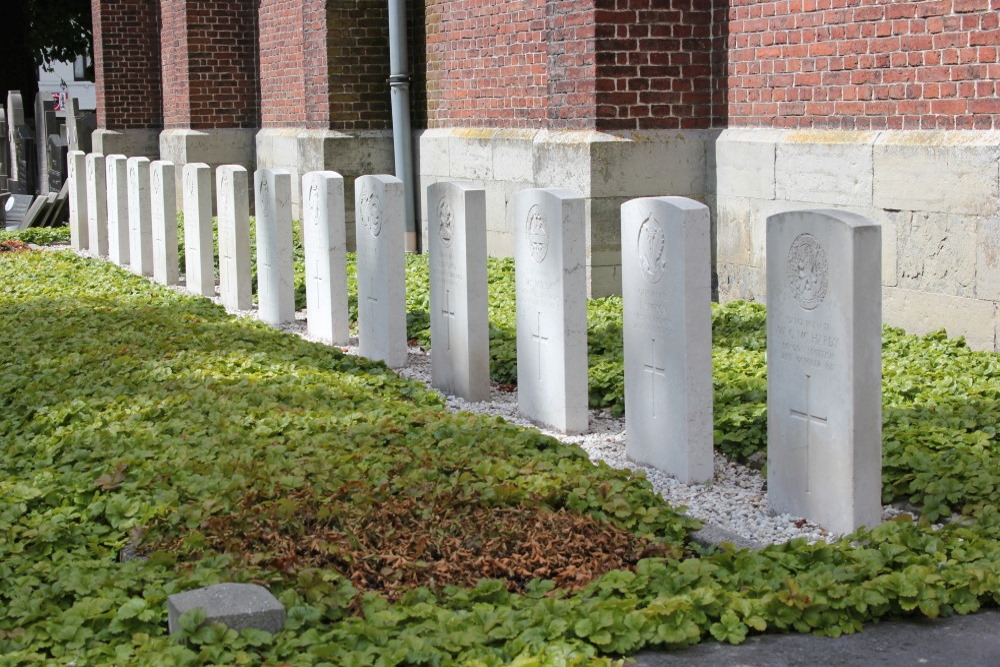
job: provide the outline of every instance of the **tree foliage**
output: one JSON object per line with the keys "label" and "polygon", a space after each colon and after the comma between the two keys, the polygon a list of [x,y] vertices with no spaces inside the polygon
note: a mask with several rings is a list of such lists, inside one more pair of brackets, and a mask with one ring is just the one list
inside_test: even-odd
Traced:
{"label": "tree foliage", "polygon": [[92,40],[92,17],[90,0],[31,0],[26,3],[27,39],[28,45],[37,64],[60,61],[70,61],[81,55],[91,54]]}
{"label": "tree foliage", "polygon": [[20,90],[24,99],[30,103],[38,89],[38,66],[46,62],[73,60],[79,55],[90,54],[92,50],[92,21],[90,0],[17,0],[3,3],[4,15],[0,25],[0,61],[4,66],[0,68],[0,104],[6,104],[8,90]]}

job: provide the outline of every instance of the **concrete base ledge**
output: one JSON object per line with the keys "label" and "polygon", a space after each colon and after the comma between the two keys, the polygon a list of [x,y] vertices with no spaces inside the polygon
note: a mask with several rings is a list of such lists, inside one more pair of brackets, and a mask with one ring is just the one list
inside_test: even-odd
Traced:
{"label": "concrete base ledge", "polygon": [[[513,225],[511,203],[514,193],[527,188],[560,187],[574,191],[585,197],[589,295],[619,294],[621,289],[620,207],[623,202],[636,197],[675,195],[705,200],[707,147],[716,133],[705,131],[640,131],[618,132],[472,128],[454,127],[420,131],[417,140],[421,192],[437,181],[468,181],[487,190],[487,243],[491,256],[513,255]],[[420,209],[425,239],[428,215],[425,202]]]}
{"label": "concrete base ledge", "polygon": [[883,311],[886,322],[917,332],[946,327],[952,335],[964,335],[974,349],[998,349],[1000,330],[995,313],[1000,302],[1000,131],[893,131],[784,130],[742,128],[720,131],[708,147],[708,198],[713,209],[715,262],[719,300],[747,298],[764,301],[766,216],[788,210],[831,207],[860,214],[882,225]]}
{"label": "concrete base ledge", "polygon": [[120,154],[130,157],[146,157],[152,160],[160,159],[159,146],[159,130],[153,129],[142,129],[118,131],[103,129],[96,129],[92,135],[92,144],[93,152],[105,155]]}
{"label": "concrete base ledge", "polygon": [[361,131],[348,133],[331,130],[306,130],[299,128],[266,128],[256,132],[257,168],[288,169],[292,175],[293,219],[301,219],[301,176],[311,171],[330,170],[341,174],[345,180],[345,198],[348,244],[353,249],[354,235],[354,180],[359,176],[377,174],[395,174],[395,168],[392,135],[391,131]]}
{"label": "concrete base ledge", "polygon": [[[254,138],[256,129],[230,129],[210,130],[170,129],[159,133],[159,150],[161,159],[174,163],[179,179],[184,165],[192,163],[203,163],[209,165],[213,170],[224,165],[241,165],[253,174],[256,162]],[[181,188],[177,188],[177,205],[180,211],[183,207],[183,194]],[[214,208],[215,199],[214,188],[216,179],[212,178],[212,199]]]}

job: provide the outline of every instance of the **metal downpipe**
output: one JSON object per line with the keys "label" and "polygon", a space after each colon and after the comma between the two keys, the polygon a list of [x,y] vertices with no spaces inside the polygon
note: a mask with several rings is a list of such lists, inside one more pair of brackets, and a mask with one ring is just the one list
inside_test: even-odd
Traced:
{"label": "metal downpipe", "polygon": [[415,193],[417,185],[414,176],[409,92],[411,77],[408,70],[407,39],[407,15],[406,0],[388,0],[390,56],[390,75],[389,79],[395,166],[396,176],[404,183],[406,221],[405,222],[405,248],[407,252],[419,252],[419,236],[416,223],[416,198]]}

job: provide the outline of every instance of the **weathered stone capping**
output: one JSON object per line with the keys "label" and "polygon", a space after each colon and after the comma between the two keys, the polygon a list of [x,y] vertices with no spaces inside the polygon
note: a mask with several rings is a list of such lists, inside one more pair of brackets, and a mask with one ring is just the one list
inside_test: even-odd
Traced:
{"label": "weathered stone capping", "polygon": [[799,208],[832,207],[858,213],[882,224],[883,314],[885,322],[919,333],[945,327],[950,335],[963,335],[974,349],[1000,349],[1000,131],[838,131],[751,129],[732,129],[721,132],[710,145],[706,165],[709,202],[714,208],[716,264],[719,300],[749,299],[765,302],[765,219],[771,214]]}

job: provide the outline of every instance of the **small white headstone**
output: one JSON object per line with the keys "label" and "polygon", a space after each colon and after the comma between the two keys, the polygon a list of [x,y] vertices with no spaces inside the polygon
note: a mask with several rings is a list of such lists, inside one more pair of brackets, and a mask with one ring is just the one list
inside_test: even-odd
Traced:
{"label": "small white headstone", "polygon": [[86,158],[87,201],[88,221],[89,249],[91,253],[103,257],[108,255],[107,200],[106,170],[105,159],[102,154],[90,153]]}
{"label": "small white headstone", "polygon": [[355,180],[358,308],[359,351],[365,357],[385,361],[388,366],[396,368],[405,365],[407,354],[405,289],[404,206],[403,182],[390,175],[368,175]]}
{"label": "small white headstone", "polygon": [[167,161],[153,161],[150,166],[151,210],[153,245],[153,279],[167,285],[176,285],[179,281],[175,169],[175,164]]}
{"label": "small white headstone", "polygon": [[588,427],[588,389],[584,199],[578,195],[565,189],[529,189],[517,193],[513,199],[516,275],[518,410],[527,418],[567,433],[584,433]]}
{"label": "small white headstone", "polygon": [[768,459],[768,499],[772,511],[805,517],[837,533],[851,532],[861,526],[875,527],[881,520],[881,231],[879,225],[850,212],[812,210],[783,213],[767,218]]}
{"label": "small white headstone", "polygon": [[107,208],[109,257],[114,262],[120,266],[128,266],[130,262],[129,221],[127,175],[127,160],[126,156],[118,154],[107,156],[106,161],[106,166],[108,197]]}
{"label": "small white headstone", "polygon": [[153,276],[153,257],[150,182],[150,160],[145,157],[132,157],[127,159],[128,184],[130,259],[130,268],[132,272],[145,276]]}
{"label": "small white headstone", "polygon": [[215,296],[214,237],[212,214],[212,172],[210,167],[203,163],[190,163],[183,166],[184,237],[185,241],[185,280],[187,289],[196,294],[204,296]]}
{"label": "small white headstone", "polygon": [[342,175],[332,171],[308,172],[302,180],[303,223],[308,335],[327,344],[346,345],[350,341],[348,307],[344,185]]}
{"label": "small white headstone", "polygon": [[89,218],[87,207],[86,154],[82,151],[75,150],[68,153],[68,187],[69,209],[69,222],[71,241],[71,247],[75,250],[83,250],[89,248]]}
{"label": "small white headstone", "polygon": [[248,172],[244,167],[233,165],[220,166],[216,171],[219,249],[220,298],[225,307],[235,310],[248,310],[252,306],[249,226],[249,185]]}
{"label": "small white headstone", "polygon": [[285,170],[260,169],[255,172],[255,195],[258,295],[259,319],[275,326],[295,320],[295,297],[292,240],[291,197],[291,173]]}
{"label": "small white headstone", "polygon": [[681,197],[632,199],[621,206],[622,272],[623,285],[626,453],[633,461],[655,467],[688,484],[707,482],[713,478],[713,459],[710,212],[706,205]]}
{"label": "small white headstone", "polygon": [[489,342],[485,190],[466,183],[438,183],[428,187],[428,230],[429,242],[432,382],[434,386],[446,393],[474,401],[488,400],[490,395],[489,372]]}

